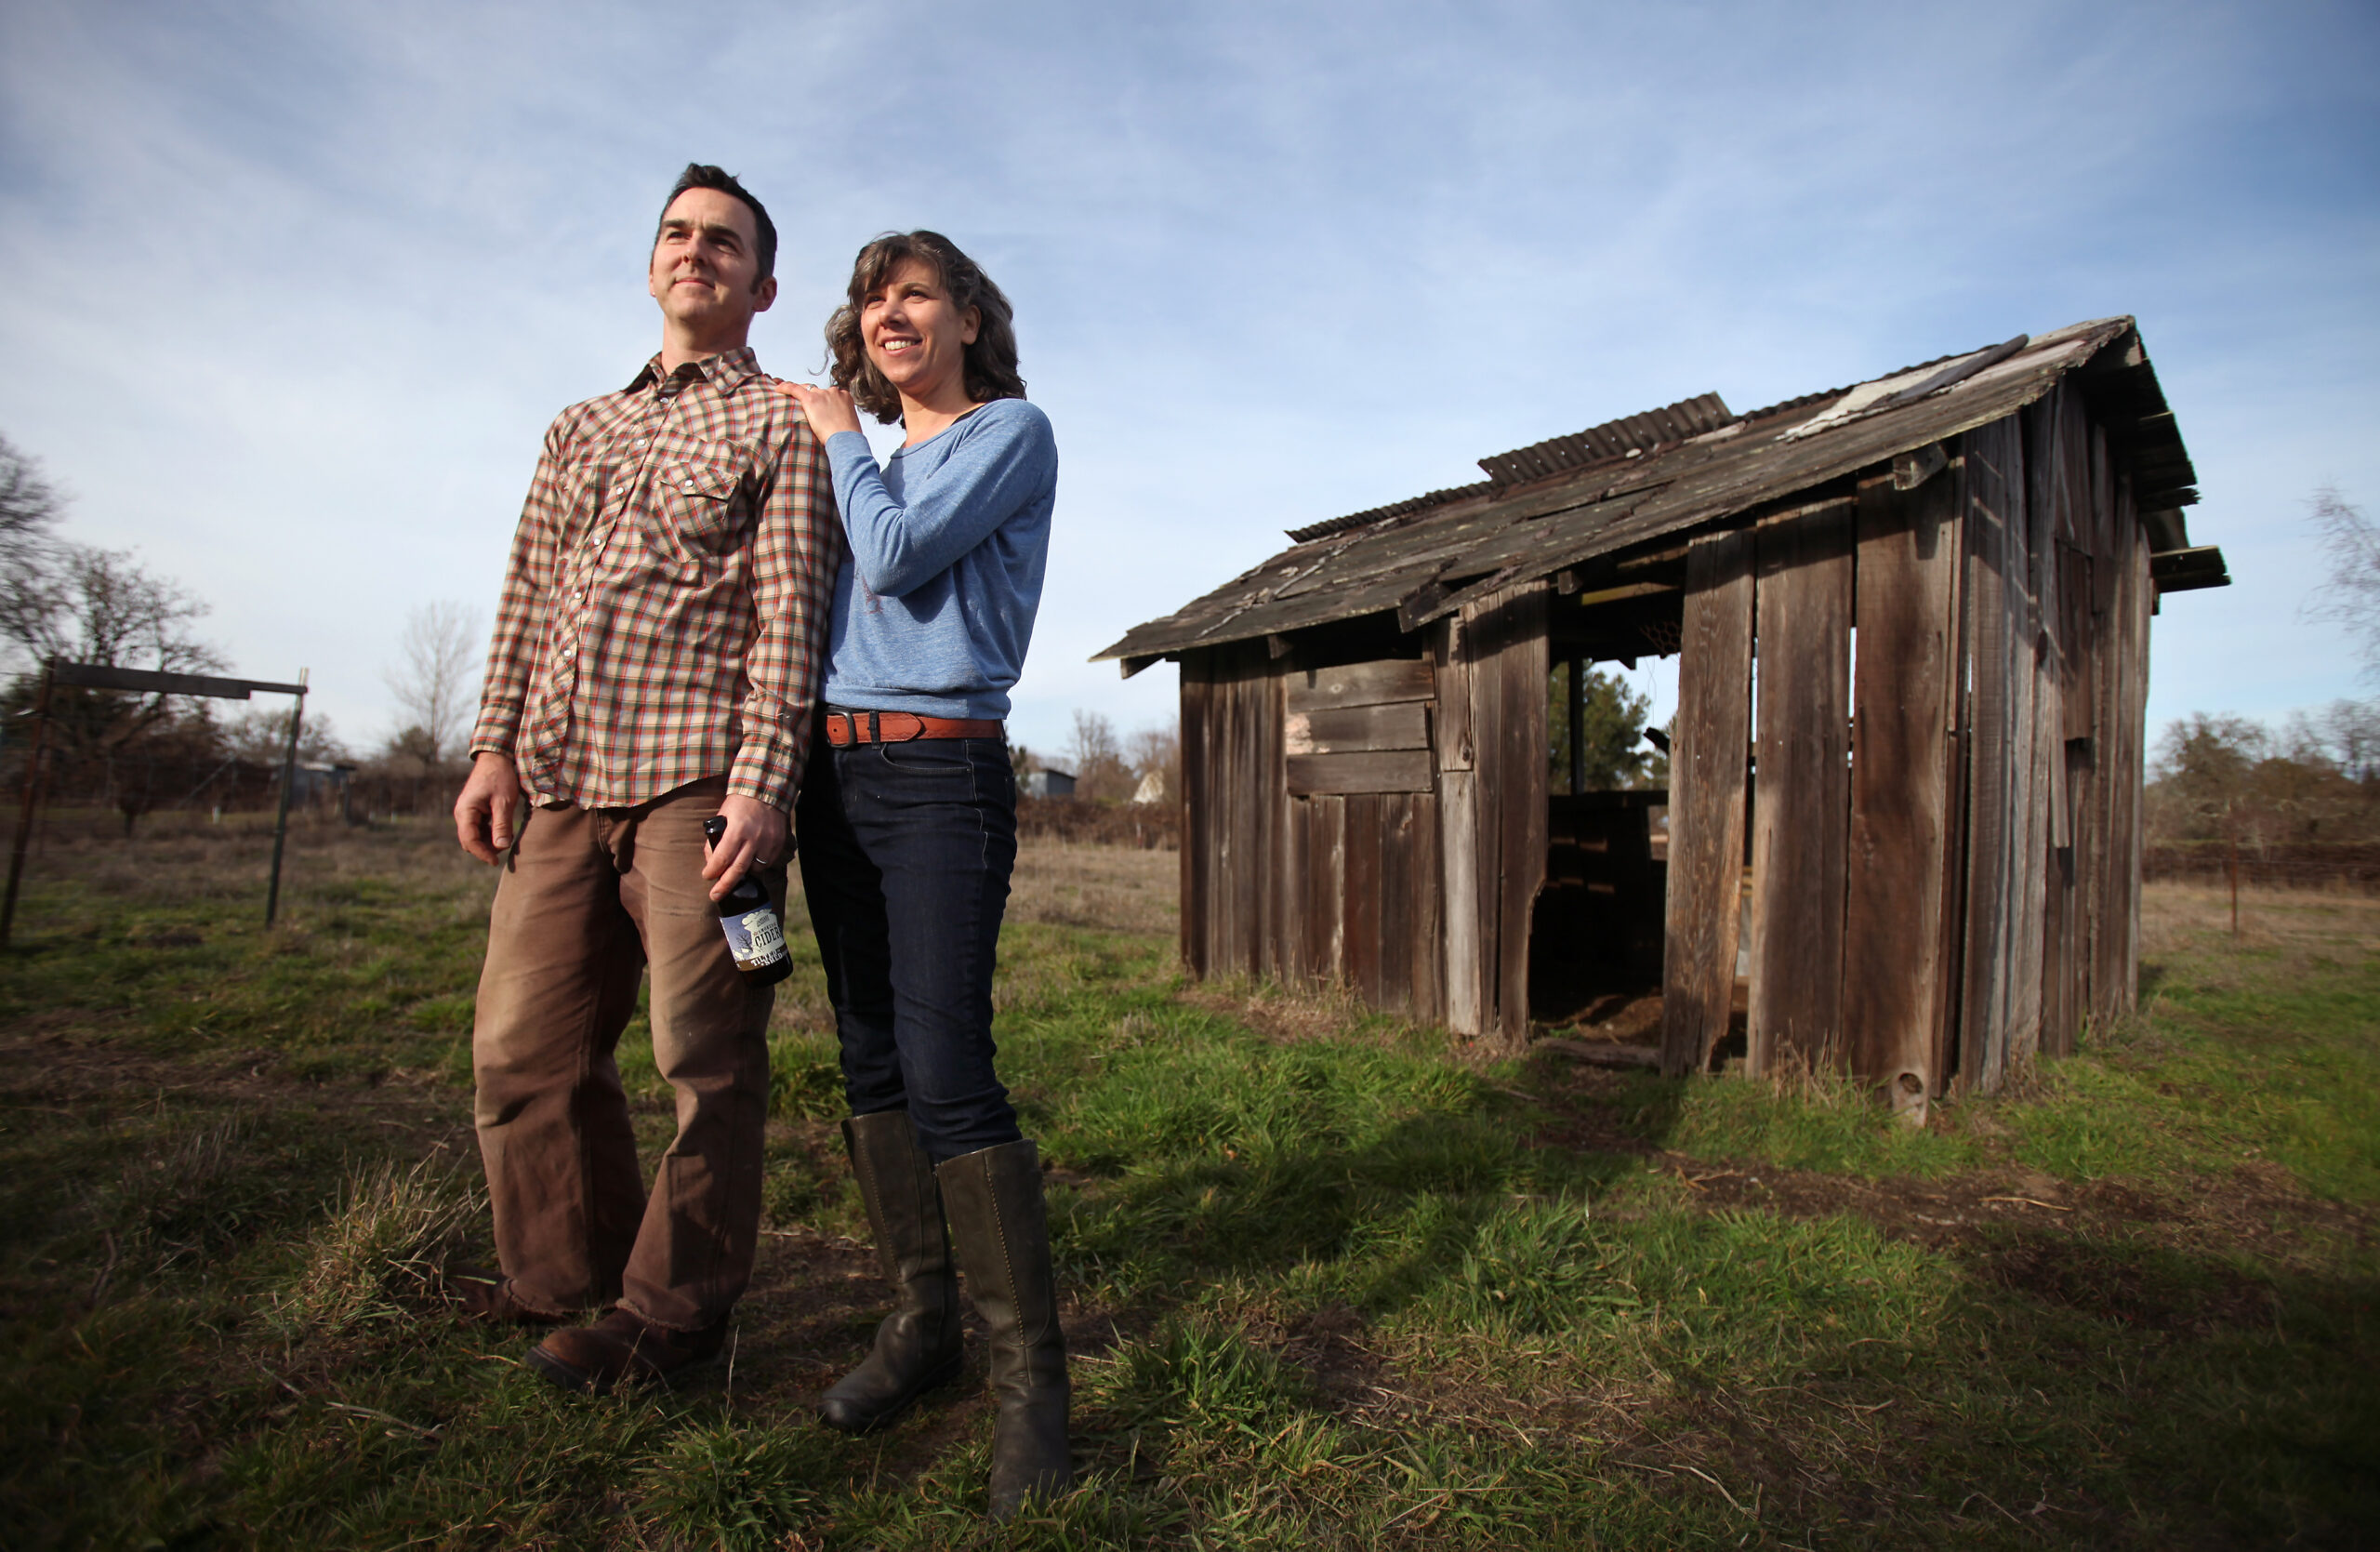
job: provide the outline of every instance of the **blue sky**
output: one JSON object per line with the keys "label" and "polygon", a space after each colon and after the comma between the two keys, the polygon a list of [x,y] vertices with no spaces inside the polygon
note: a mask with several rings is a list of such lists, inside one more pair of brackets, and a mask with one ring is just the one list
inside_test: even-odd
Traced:
{"label": "blue sky", "polygon": [[934,226],[975,254],[1014,298],[1030,391],[1057,424],[1064,466],[1049,588],[1014,724],[1025,742],[1058,747],[1076,706],[1106,711],[1126,731],[1172,715],[1170,668],[1124,683],[1088,654],[1278,549],[1283,528],[1477,477],[1474,458],[1708,390],[1739,410],[2083,317],[2135,313],[2202,478],[2192,537],[2224,546],[2237,586],[2170,599],[2155,630],[2151,722],[2202,710],[2270,716],[2359,691],[2345,638],[2297,617],[2320,566],[2303,514],[2318,484],[2380,498],[2380,8],[2356,4],[1075,6],[146,5],[10,0],[0,33],[0,428],[74,493],[73,536],[139,550],[213,604],[205,628],[241,673],[281,678],[304,664],[350,742],[377,742],[394,717],[380,677],[409,609],[443,598],[489,608],[542,428],[561,405],[624,383],[658,338],[641,268],[658,198],[689,157],[727,165],[768,202],[784,234],[781,299],[754,334],[764,365],[804,374],[853,250],[881,229]]}

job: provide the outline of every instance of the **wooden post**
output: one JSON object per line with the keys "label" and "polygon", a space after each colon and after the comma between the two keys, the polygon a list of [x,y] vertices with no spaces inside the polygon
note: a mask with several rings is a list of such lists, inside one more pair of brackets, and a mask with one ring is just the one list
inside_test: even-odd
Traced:
{"label": "wooden post", "polygon": [[46,749],[53,671],[46,662],[36,702],[34,738],[28,756],[20,816],[14,838],[4,902],[0,902],[0,948],[5,948],[9,940],[27,849],[38,802],[40,778]]}
{"label": "wooden post", "polygon": [[294,785],[304,695],[309,670],[301,669],[297,697],[293,703],[285,752],[271,870],[265,924],[270,928],[275,922],[288,816]]}
{"label": "wooden post", "polygon": [[1738,952],[1745,817],[1754,596],[1752,535],[1732,531],[1695,540],[1689,549],[1671,793],[1671,839],[1666,911],[1662,1070],[1673,1077],[1704,1070],[1728,1027]]}
{"label": "wooden post", "polygon": [[1584,747],[1583,743],[1584,676],[1588,663],[1583,657],[1573,657],[1567,664],[1567,740],[1568,792],[1574,796],[1584,790]]}
{"label": "wooden post", "polygon": [[2239,902],[2239,869],[2236,830],[2236,813],[2227,804],[2227,864],[2229,886],[2231,935],[2237,940],[2241,935]]}
{"label": "wooden post", "polygon": [[1783,1064],[1815,1069],[1841,1062],[1850,781],[1850,634],[1855,575],[1853,502],[1845,497],[1757,532],[1755,794],[1753,808],[1753,882],[1746,1072],[1760,1076]]}
{"label": "wooden post", "polygon": [[1844,1027],[1851,1071],[1882,1088],[1893,1111],[1921,1123],[1942,1081],[1935,1046],[1946,1002],[1942,919],[1951,824],[1949,776],[1956,739],[1957,589],[1961,553],[1957,480],[1947,474],[1904,494],[1881,476],[1859,484],[1855,609],[1859,648],[1853,698],[1855,723],[1844,961]]}

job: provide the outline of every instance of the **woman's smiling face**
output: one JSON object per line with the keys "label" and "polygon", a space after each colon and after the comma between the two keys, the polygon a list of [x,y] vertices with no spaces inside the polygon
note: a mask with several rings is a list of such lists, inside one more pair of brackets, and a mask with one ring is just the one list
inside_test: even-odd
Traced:
{"label": "woman's smiling face", "polygon": [[954,391],[964,402],[964,351],[977,337],[981,318],[975,309],[958,310],[933,266],[910,259],[900,263],[865,300],[860,314],[860,332],[875,366],[906,400],[931,406]]}

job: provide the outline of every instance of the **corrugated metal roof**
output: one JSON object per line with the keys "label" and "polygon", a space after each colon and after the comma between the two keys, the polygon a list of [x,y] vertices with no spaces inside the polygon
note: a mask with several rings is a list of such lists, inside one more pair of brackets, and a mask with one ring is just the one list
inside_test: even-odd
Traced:
{"label": "corrugated metal roof", "polygon": [[[1141,659],[1395,609],[1417,624],[1488,592],[1686,530],[1711,524],[2000,418],[2037,399],[2068,373],[2082,373],[2093,413],[2133,482],[2135,501],[2161,552],[2188,546],[2178,509],[2198,500],[2193,470],[2132,320],[2124,316],[2087,323],[1904,369],[1864,384],[1729,418],[1714,395],[1629,419],[1661,436],[1651,447],[1525,478],[1441,492],[1296,532],[1309,537],[1170,615],[1140,625],[1096,657]],[[1541,467],[1527,456],[1560,444],[1593,450],[1593,432],[1481,461],[1518,471]],[[1674,438],[1690,422],[1709,429]]]}
{"label": "corrugated metal roof", "polygon": [[1556,474],[1578,472],[1601,464],[1641,454],[1724,427],[1735,418],[1716,393],[1710,393],[1477,460],[1489,480],[1470,485],[1448,488],[1287,531],[1289,537],[1300,544],[1421,511],[1495,488]]}
{"label": "corrugated metal roof", "polygon": [[1639,455],[1722,428],[1736,418],[1715,392],[1606,422],[1584,431],[1477,460],[1495,484],[1515,484],[1556,473],[1579,471],[1634,454]]}
{"label": "corrugated metal roof", "polygon": [[1296,529],[1288,530],[1288,537],[1300,544],[1409,514],[1492,489],[1494,482],[1490,481],[1465,486],[1444,489]]}

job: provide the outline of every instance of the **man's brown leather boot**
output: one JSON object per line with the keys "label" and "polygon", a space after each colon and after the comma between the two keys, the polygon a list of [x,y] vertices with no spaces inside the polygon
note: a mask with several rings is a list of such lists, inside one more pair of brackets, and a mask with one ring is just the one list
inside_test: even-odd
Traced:
{"label": "man's brown leather boot", "polygon": [[562,1324],[573,1318],[569,1313],[549,1311],[527,1305],[519,1299],[509,1278],[475,1271],[452,1271],[443,1276],[436,1284],[459,1320],[470,1324],[547,1326]]}
{"label": "man's brown leather boot", "polygon": [[571,1390],[602,1396],[626,1379],[647,1380],[668,1387],[689,1372],[715,1360],[724,1345],[729,1321],[725,1318],[697,1332],[677,1332],[651,1324],[624,1307],[615,1307],[592,1325],[555,1332],[528,1355],[528,1365],[556,1386]]}

